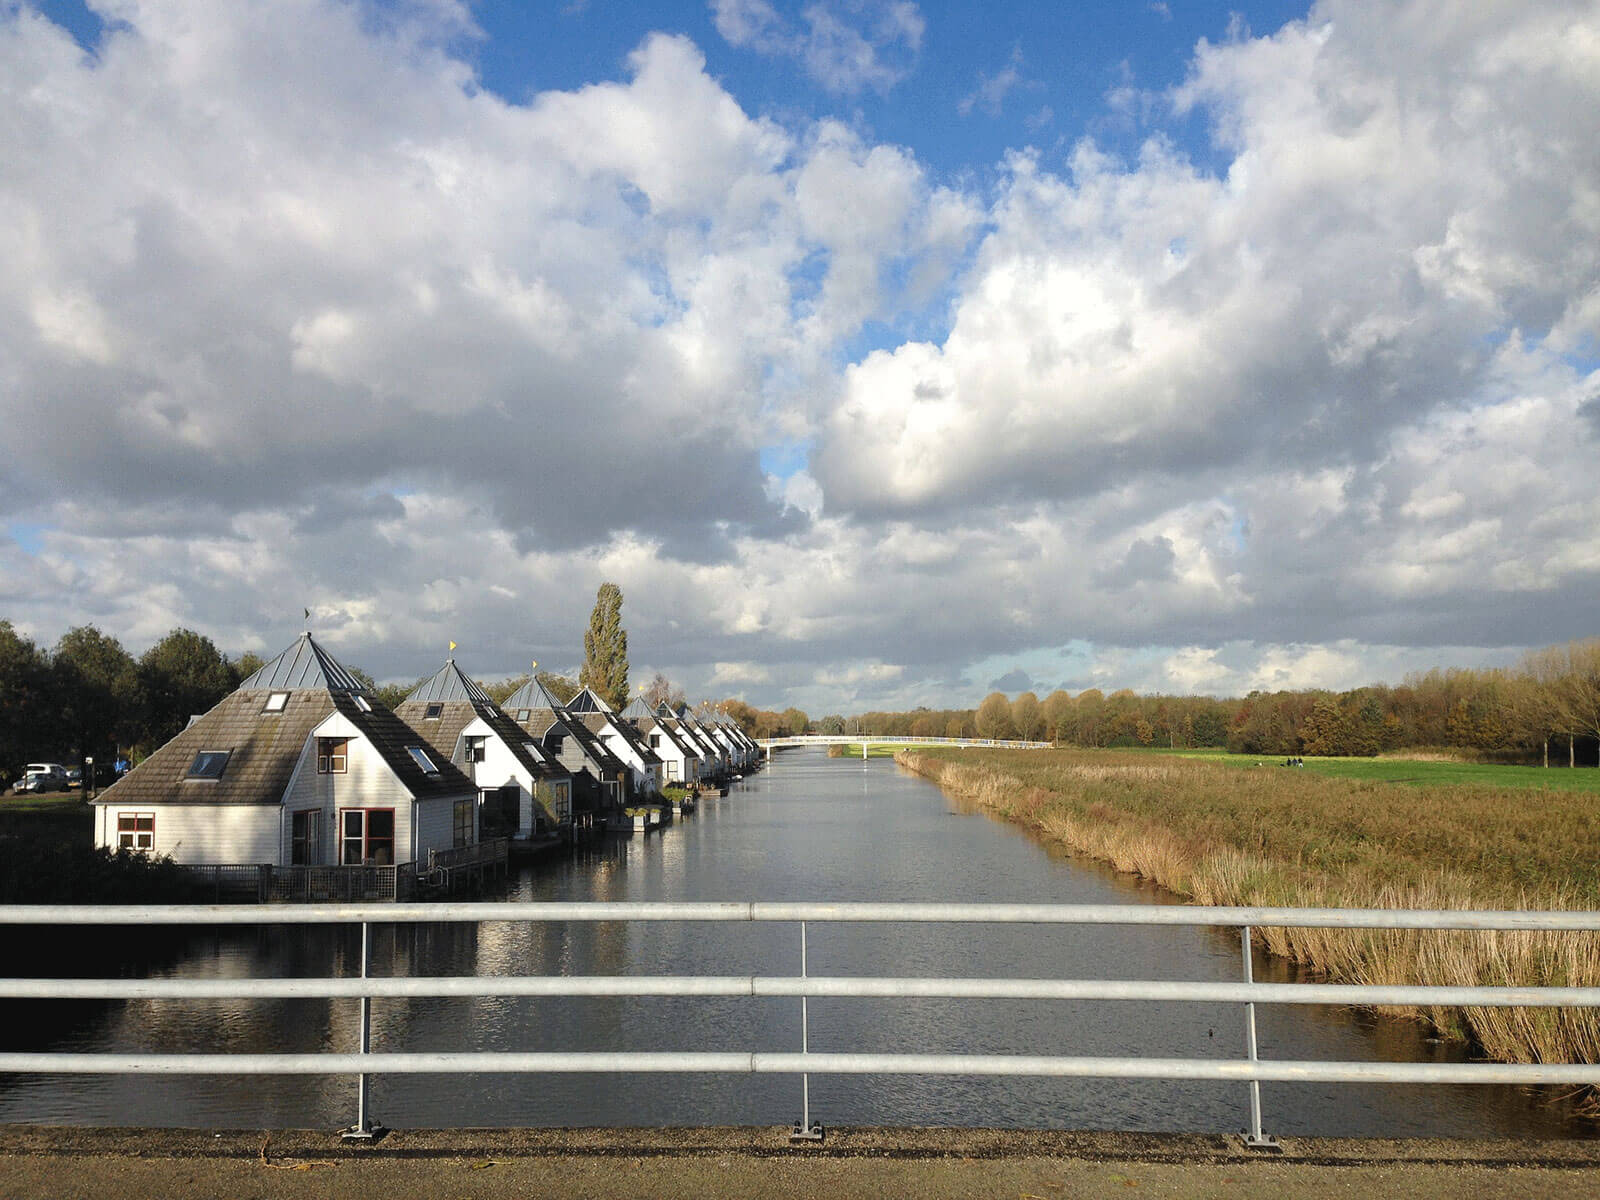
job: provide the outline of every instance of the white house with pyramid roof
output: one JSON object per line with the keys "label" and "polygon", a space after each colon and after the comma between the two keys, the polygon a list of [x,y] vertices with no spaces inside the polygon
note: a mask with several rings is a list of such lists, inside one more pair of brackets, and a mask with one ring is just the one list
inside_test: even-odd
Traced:
{"label": "white house with pyramid roof", "polygon": [[310,867],[414,865],[419,874],[427,869],[431,852],[460,849],[478,844],[477,789],[468,777],[393,713],[371,700],[360,683],[307,632],[94,801],[96,843],[109,848],[168,855],[179,863]]}
{"label": "white house with pyramid roof", "polygon": [[658,797],[663,783],[663,763],[632,725],[620,718],[607,702],[590,688],[584,687],[564,707],[564,712],[570,717],[582,722],[605,746],[609,751],[626,764],[632,773],[634,793],[642,798]]}
{"label": "white house with pyramid roof", "polygon": [[663,783],[697,784],[702,776],[703,751],[684,731],[672,729],[641,696],[632,701],[620,714],[662,763]]}
{"label": "white house with pyramid roof", "polygon": [[480,825],[491,834],[503,834],[525,841],[545,832],[571,833],[573,822],[572,781],[570,773],[491,699],[484,689],[461,670],[452,656],[436,674],[419,685],[396,709],[396,714],[424,737],[430,746],[469,777],[478,789]]}

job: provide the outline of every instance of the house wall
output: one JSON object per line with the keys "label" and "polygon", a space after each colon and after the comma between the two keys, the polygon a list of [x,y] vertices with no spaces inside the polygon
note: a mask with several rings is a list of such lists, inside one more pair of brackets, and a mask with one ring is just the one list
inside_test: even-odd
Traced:
{"label": "house wall", "polygon": [[472,802],[474,818],[472,841],[477,843],[477,805],[475,796],[459,796],[416,801],[416,849],[415,860],[420,868],[427,864],[429,850],[448,850],[454,848],[454,805],[457,800],[465,799]]}
{"label": "house wall", "polygon": [[[393,808],[395,812],[395,862],[417,862],[412,839],[412,795],[355,725],[336,713],[323,722],[306,741],[282,804],[289,813],[302,809],[317,809],[323,814],[318,853],[324,866],[339,863],[339,810],[350,808]],[[320,736],[349,738],[348,766],[345,773],[317,773],[317,740]],[[289,864],[291,857],[292,819],[287,815],[283,816],[278,863]]]}
{"label": "house wall", "polygon": [[283,862],[277,856],[280,811],[278,805],[107,805],[97,806],[97,843],[115,850],[118,843],[118,815],[125,813],[155,814],[153,854],[170,856],[175,862],[191,864],[246,864]]}
{"label": "house wall", "polygon": [[499,736],[484,721],[473,721],[463,732],[463,737],[484,736],[484,762],[468,765],[465,769],[480,789],[493,789],[512,784],[519,788],[517,836],[525,838],[531,835],[534,825],[535,788],[536,783],[531,774]]}

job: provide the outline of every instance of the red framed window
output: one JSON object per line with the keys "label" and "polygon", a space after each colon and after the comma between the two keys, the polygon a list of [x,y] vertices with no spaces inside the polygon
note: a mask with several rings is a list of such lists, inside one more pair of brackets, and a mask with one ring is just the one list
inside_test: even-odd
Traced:
{"label": "red framed window", "polygon": [[138,813],[124,812],[117,815],[118,849],[139,852],[147,852],[153,850],[155,813]]}
{"label": "red framed window", "polygon": [[391,808],[343,809],[340,814],[340,861],[342,865],[392,865],[395,860],[395,810]]}

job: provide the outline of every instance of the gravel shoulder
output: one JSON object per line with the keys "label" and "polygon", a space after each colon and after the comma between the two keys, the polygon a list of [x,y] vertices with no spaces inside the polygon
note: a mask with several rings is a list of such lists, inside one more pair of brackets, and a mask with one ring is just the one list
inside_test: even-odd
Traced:
{"label": "gravel shoulder", "polygon": [[1229,1137],[982,1130],[840,1128],[820,1146],[790,1147],[786,1130],[773,1128],[403,1131],[364,1146],[346,1145],[327,1132],[151,1130],[0,1126],[0,1199],[43,1196],[180,1200],[191,1196],[280,1197],[327,1196],[391,1200],[398,1195],[603,1198],[648,1195],[689,1200],[762,1194],[820,1198],[1004,1196],[1045,1200],[1068,1196],[1135,1195],[1194,1197],[1271,1194],[1278,1200],[1341,1195],[1416,1197],[1600,1197],[1600,1142],[1285,1139],[1283,1154],[1263,1157]]}

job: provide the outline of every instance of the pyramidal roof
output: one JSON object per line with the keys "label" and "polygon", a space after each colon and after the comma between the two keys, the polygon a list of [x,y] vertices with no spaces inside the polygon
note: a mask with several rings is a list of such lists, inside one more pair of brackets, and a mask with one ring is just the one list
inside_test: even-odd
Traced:
{"label": "pyramidal roof", "polygon": [[566,707],[535,677],[505,701],[503,708],[507,710],[528,709],[549,709],[560,712]]}
{"label": "pyramidal roof", "polygon": [[241,683],[238,691],[253,689],[296,690],[304,689],[351,692],[364,692],[364,687],[307,632],[281,653]]}
{"label": "pyramidal roof", "polygon": [[631,702],[622,712],[623,717],[631,720],[635,719],[654,718],[658,713],[640,696]]}
{"label": "pyramidal roof", "polygon": [[610,715],[616,715],[614,709],[602,698],[590,688],[585,687],[565,706],[568,711],[576,713],[604,713]]}
{"label": "pyramidal roof", "polygon": [[406,701],[433,702],[463,701],[475,704],[492,704],[491,699],[480,685],[465,675],[451,657],[436,674],[425,681],[406,697]]}

